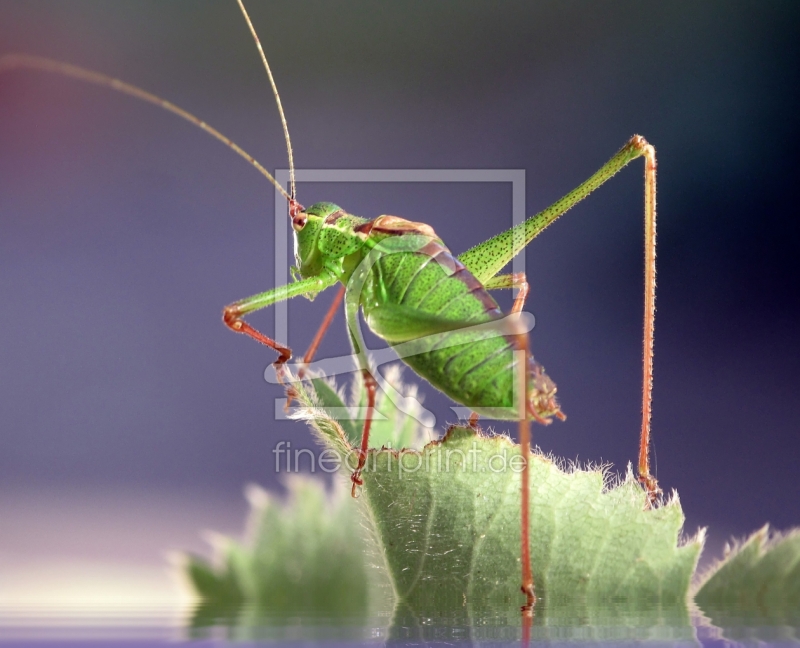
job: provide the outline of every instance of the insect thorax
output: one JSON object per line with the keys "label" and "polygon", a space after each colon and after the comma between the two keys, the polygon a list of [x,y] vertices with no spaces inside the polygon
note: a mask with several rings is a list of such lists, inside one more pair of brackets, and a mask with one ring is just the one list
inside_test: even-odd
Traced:
{"label": "insect thorax", "polygon": [[368,222],[366,219],[349,214],[333,203],[319,202],[306,209],[293,219],[293,226],[295,238],[295,258],[302,277],[317,276],[326,268],[341,267],[343,258],[357,251],[363,244],[365,236],[357,233],[355,228]]}

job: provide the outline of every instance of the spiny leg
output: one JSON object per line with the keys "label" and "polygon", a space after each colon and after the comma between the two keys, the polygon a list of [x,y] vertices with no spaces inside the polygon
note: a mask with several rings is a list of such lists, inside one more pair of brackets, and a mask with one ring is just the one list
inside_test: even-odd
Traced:
{"label": "spiny leg", "polygon": [[[522,608],[525,622],[529,627],[532,616],[532,610],[536,599],[530,557],[530,521],[529,517],[530,497],[529,463],[531,450],[529,418],[546,425],[551,421],[540,415],[533,406],[531,402],[533,382],[542,374],[535,373],[542,370],[535,363],[531,362],[528,336],[519,317],[512,318],[515,324],[513,332],[516,375],[515,380],[517,398],[515,406],[519,419],[520,450],[524,461],[521,479],[521,540],[522,590],[526,597],[526,605]],[[519,286],[523,289],[515,302],[514,312],[518,314],[522,309],[527,292],[523,284],[527,284],[523,274],[499,276],[487,282],[486,288],[507,288]],[[381,313],[382,309],[376,308],[370,312],[371,325],[379,329],[399,316],[398,307],[392,307],[388,313]],[[348,317],[355,321],[358,304],[352,297],[348,297]],[[350,329],[355,350],[363,348],[363,341],[356,330]],[[418,312],[403,313],[411,321],[417,322],[421,325],[426,322]],[[473,415],[470,419],[470,425],[475,426],[478,418]],[[366,452],[366,445],[362,443],[362,452]],[[432,322],[426,323],[432,327]]]}
{"label": "spiny leg", "polygon": [[643,357],[642,418],[639,455],[639,480],[646,488],[649,502],[653,504],[661,493],[656,479],[651,475],[649,461],[653,371],[656,274],[656,166],[655,149],[640,137],[643,154],[645,158],[645,272]]}
{"label": "spiny leg", "polygon": [[654,148],[641,136],[635,134],[614,156],[586,181],[544,210],[516,226],[470,249],[458,257],[478,280],[487,285],[514,256],[522,251],[528,243],[559,217],[610,179],[633,160],[641,157],[645,157],[645,243],[643,362],[642,410],[642,421],[639,446],[639,480],[646,489],[649,503],[655,502],[661,492],[655,479],[650,472],[649,459],[652,390],[656,271],[655,265],[656,245],[656,160]]}
{"label": "spiny leg", "polygon": [[522,607],[523,619],[532,617],[533,609],[536,600],[533,577],[531,569],[530,547],[529,494],[530,450],[531,444],[529,415],[529,390],[528,367],[529,351],[528,334],[523,332],[516,335],[516,343],[518,359],[516,364],[517,372],[517,386],[519,421],[520,452],[523,459],[523,470],[521,476],[521,511],[520,516],[521,536],[522,590],[526,597],[526,604]]}
{"label": "spiny leg", "polygon": [[[351,476],[353,497],[357,496],[358,486],[364,485],[361,476],[368,455],[370,430],[375,413],[376,394],[378,385],[376,378],[377,374],[371,367],[366,345],[359,323],[360,297],[364,283],[381,252],[376,248],[357,267],[349,279],[345,295],[345,314],[348,333],[357,364],[363,379],[367,397],[367,404],[357,465]],[[399,305],[384,305],[380,308],[373,308],[370,313],[372,330],[384,337],[380,331],[381,327],[396,321],[400,314],[407,334],[410,329],[415,332],[407,341],[417,339],[422,336],[443,332],[442,321],[435,316],[413,309],[409,310]]]}
{"label": "spiny leg", "polygon": [[[530,522],[529,518],[530,502],[530,470],[529,466],[531,447],[530,422],[529,417],[547,425],[551,421],[541,418],[530,405],[530,378],[529,374],[530,344],[527,332],[520,332],[515,335],[517,361],[516,365],[517,373],[516,379],[518,402],[520,451],[523,458],[523,470],[521,476],[521,509],[520,514],[521,534],[522,591],[526,598],[526,604],[522,607],[523,621],[523,643],[527,642],[536,599],[530,557]],[[493,276],[484,286],[488,289],[497,289],[519,287],[519,291],[512,307],[511,314],[517,314],[521,312],[529,292],[529,286],[524,272]]]}

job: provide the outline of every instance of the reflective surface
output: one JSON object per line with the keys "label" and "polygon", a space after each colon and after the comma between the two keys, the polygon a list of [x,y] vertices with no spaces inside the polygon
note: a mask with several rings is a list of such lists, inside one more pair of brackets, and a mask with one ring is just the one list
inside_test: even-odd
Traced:
{"label": "reflective surface", "polygon": [[[196,609],[174,610],[140,608],[112,612],[100,609],[39,611],[35,613],[21,609],[0,609],[0,645],[99,645],[148,646],[179,642],[213,645],[260,643],[391,645],[445,644],[450,645],[519,645],[522,635],[521,620],[515,611],[495,610],[477,619],[440,619],[419,617],[407,612],[381,613],[369,618],[333,619],[306,615],[271,617],[254,610],[241,610],[225,618],[206,616]],[[553,643],[639,643],[693,645],[714,645],[723,642],[761,642],[773,645],[798,642],[799,614],[792,626],[757,626],[732,614],[724,618],[725,628],[716,627],[696,609],[689,617],[657,610],[630,616],[611,603],[603,615],[595,617],[591,625],[584,620],[561,615],[558,609],[539,609],[531,630],[531,641]]]}

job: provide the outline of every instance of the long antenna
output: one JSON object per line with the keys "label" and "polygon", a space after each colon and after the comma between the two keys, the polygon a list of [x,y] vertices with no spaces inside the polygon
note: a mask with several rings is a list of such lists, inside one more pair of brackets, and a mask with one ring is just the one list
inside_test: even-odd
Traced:
{"label": "long antenna", "polygon": [[283,129],[287,148],[290,171],[290,193],[291,195],[290,202],[295,203],[296,192],[295,173],[294,169],[293,154],[288,127],[277,87],[259,38],[248,14],[245,8],[242,0],[237,0],[239,6],[250,30],[255,42],[268,76],[278,108]]}
{"label": "long antenna", "polygon": [[201,129],[230,148],[253,166],[273,184],[284,197],[291,199],[286,191],[275,179],[256,159],[227,137],[194,115],[174,104],[140,88],[104,74],[52,59],[24,54],[10,54],[0,57],[0,73],[14,69],[25,68],[59,74],[89,83],[109,88],[155,105],[184,119]]}

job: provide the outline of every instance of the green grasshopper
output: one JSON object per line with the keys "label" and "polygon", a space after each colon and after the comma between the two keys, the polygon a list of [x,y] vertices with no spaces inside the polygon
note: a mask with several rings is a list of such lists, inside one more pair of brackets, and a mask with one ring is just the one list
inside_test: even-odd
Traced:
{"label": "green grasshopper", "polygon": [[[522,592],[527,596],[523,610],[531,612],[535,598],[529,551],[529,491],[527,459],[530,453],[530,419],[547,425],[555,418],[565,419],[556,400],[556,385],[529,353],[527,332],[519,318],[529,289],[522,273],[501,274],[502,269],[539,233],[636,158],[645,158],[645,273],[642,414],[639,450],[639,478],[652,504],[661,492],[649,469],[649,450],[655,297],[656,210],[655,205],[655,149],[636,134],[590,178],[542,212],[455,257],[429,225],[386,214],[370,220],[350,214],[332,203],[321,202],[304,209],[297,200],[291,142],[278,91],[264,51],[242,1],[237,0],[260,54],[277,103],[289,157],[290,189],[288,193],[256,160],[235,143],[187,111],[144,90],[96,72],[44,58],[13,54],[0,58],[0,72],[20,67],[53,72],[117,90],[161,107],[185,119],[214,136],[255,166],[288,200],[295,250],[294,282],[236,302],[223,309],[223,322],[232,330],[249,336],[279,353],[274,365],[279,381],[288,379],[286,364],[292,357],[291,348],[259,332],[243,319],[247,314],[298,296],[312,297],[337,284],[341,286],[305,356],[301,368],[312,360],[329,325],[344,298],[350,340],[366,390],[367,406],[357,464],[351,476],[354,497],[362,484],[361,473],[365,465],[378,384],[358,324],[360,310],[369,328],[400,352],[402,360],[437,389],[473,411],[470,423],[477,426],[478,414],[519,421],[520,444],[523,457],[521,527]],[[489,290],[518,288],[509,319],[502,312]],[[288,386],[289,402],[294,393]]]}

